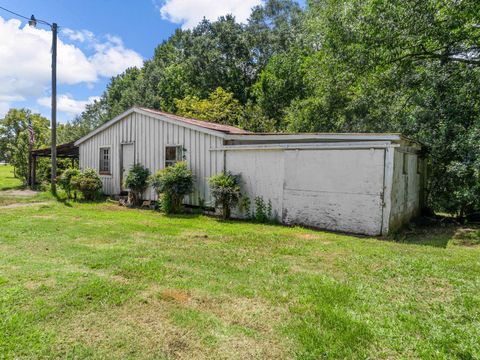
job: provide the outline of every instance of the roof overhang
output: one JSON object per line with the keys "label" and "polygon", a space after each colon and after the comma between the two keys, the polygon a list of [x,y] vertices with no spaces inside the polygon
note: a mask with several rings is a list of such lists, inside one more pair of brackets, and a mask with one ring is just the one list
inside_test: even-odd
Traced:
{"label": "roof overhang", "polygon": [[[79,158],[79,149],[77,145],[76,147],[73,141],[68,143],[61,144],[56,146],[57,153],[57,157],[62,158]],[[36,157],[51,157],[51,146],[43,148],[32,150],[32,155]]]}
{"label": "roof overhang", "polygon": [[309,133],[287,134],[275,134],[227,134],[225,138],[227,140],[255,141],[276,140],[293,142],[301,140],[303,141],[307,140],[324,141],[326,142],[331,141],[398,141],[404,140],[401,134],[391,133],[380,134],[358,133]]}

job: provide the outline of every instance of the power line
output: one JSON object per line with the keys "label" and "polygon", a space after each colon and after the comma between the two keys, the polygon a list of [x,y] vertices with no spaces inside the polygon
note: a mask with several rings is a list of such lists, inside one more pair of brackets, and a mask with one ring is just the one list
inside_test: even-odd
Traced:
{"label": "power line", "polygon": [[[25,19],[29,21],[33,19],[28,17],[27,17],[15,12],[1,6],[0,5],[0,9],[1,9],[12,14],[13,14],[18,17]],[[51,27],[53,25],[43,20],[39,19],[34,19],[36,22],[47,25]],[[33,18],[33,15],[32,16]]]}
{"label": "power line", "polygon": [[30,18],[22,15],[10,10],[0,6],[0,10],[1,9],[17,16],[27,20],[30,20]]}

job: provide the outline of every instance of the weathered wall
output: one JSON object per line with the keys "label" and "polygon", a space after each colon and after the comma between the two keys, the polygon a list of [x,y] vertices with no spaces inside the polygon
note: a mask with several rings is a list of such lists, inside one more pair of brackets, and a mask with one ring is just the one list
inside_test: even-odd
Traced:
{"label": "weathered wall", "polygon": [[[189,197],[189,204],[198,205],[200,198],[205,199],[208,205],[211,201],[207,178],[223,170],[223,151],[210,151],[210,149],[221,147],[223,142],[221,138],[195,130],[167,122],[143,114],[133,113],[97,134],[80,145],[80,165],[81,169],[90,168],[99,169],[99,147],[107,146],[111,148],[112,157],[111,164],[111,176],[101,175],[104,193],[112,195],[120,193],[120,172],[121,144],[133,142],[135,146],[135,161],[149,168],[152,173],[164,168],[165,152],[165,145],[182,145],[186,150],[186,160],[195,175],[195,192]],[[155,200],[157,194],[149,187],[143,198]]]}
{"label": "weathered wall", "polygon": [[285,178],[283,200],[283,221],[288,224],[304,224],[321,228],[373,235],[381,234],[382,215],[383,165],[384,149],[356,149],[354,150],[331,150],[285,151]]}
{"label": "weathered wall", "polygon": [[284,150],[278,150],[260,151],[256,150],[248,150],[244,151],[227,151],[226,156],[226,169],[234,174],[240,174],[242,183],[242,191],[248,195],[253,205],[255,196],[261,196],[266,202],[271,201],[273,216],[280,221],[282,214],[283,195],[284,173]]}
{"label": "weathered wall", "polygon": [[[411,152],[406,152],[402,147],[395,149],[394,158],[394,166],[392,186],[390,218],[389,231],[394,231],[400,228],[403,224],[407,223],[413,218],[419,215],[421,208],[421,198],[420,198],[422,182],[422,176],[423,166],[417,167],[417,162],[419,158],[418,154]],[[406,163],[404,168],[404,156]]]}
{"label": "weathered wall", "polygon": [[266,201],[270,200],[277,219],[287,224],[299,224],[334,230],[376,235],[381,234],[382,217],[383,163],[384,149],[323,150],[264,150],[226,151],[226,166],[229,171],[242,174],[243,189],[253,201],[254,196],[262,196]]}

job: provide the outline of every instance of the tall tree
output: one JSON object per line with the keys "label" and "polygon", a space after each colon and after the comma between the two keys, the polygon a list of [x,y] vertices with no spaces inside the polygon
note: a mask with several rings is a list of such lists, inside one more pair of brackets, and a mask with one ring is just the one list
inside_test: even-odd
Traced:
{"label": "tall tree", "polygon": [[32,145],[33,149],[48,145],[49,141],[49,121],[39,114],[32,114],[30,110],[24,109],[10,109],[3,119],[0,119],[0,148],[5,151],[4,156],[8,162],[14,166],[14,175],[27,183],[29,175],[29,145],[30,137],[28,129],[29,122],[31,122],[35,135],[34,143]]}

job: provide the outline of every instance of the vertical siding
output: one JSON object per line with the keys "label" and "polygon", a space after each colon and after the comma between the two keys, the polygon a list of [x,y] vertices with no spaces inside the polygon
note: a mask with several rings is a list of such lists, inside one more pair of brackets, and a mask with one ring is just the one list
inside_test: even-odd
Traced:
{"label": "vertical siding", "polygon": [[[207,205],[211,205],[212,201],[209,190],[207,178],[223,170],[223,152],[209,150],[222,146],[222,138],[185,127],[180,124],[173,124],[138,113],[132,113],[80,145],[80,165],[81,169],[92,168],[98,171],[99,165],[99,148],[108,145],[111,149],[111,176],[101,175],[104,192],[109,195],[119,194],[121,190],[120,177],[122,143],[134,143],[135,153],[135,162],[146,166],[153,173],[164,168],[165,150],[165,145],[182,145],[186,150],[186,160],[195,177],[195,190],[186,202],[193,205],[198,205],[200,199],[204,199]],[[149,187],[143,198],[155,200],[157,194]]]}
{"label": "vertical siding", "polygon": [[[396,148],[394,155],[394,167],[392,185],[390,222],[389,229],[393,231],[399,228],[420,213],[421,203],[420,199],[421,187],[421,180],[422,174],[417,172],[417,168],[418,154],[405,152],[402,148]],[[403,172],[404,169],[403,162],[406,156],[406,173]]]}

